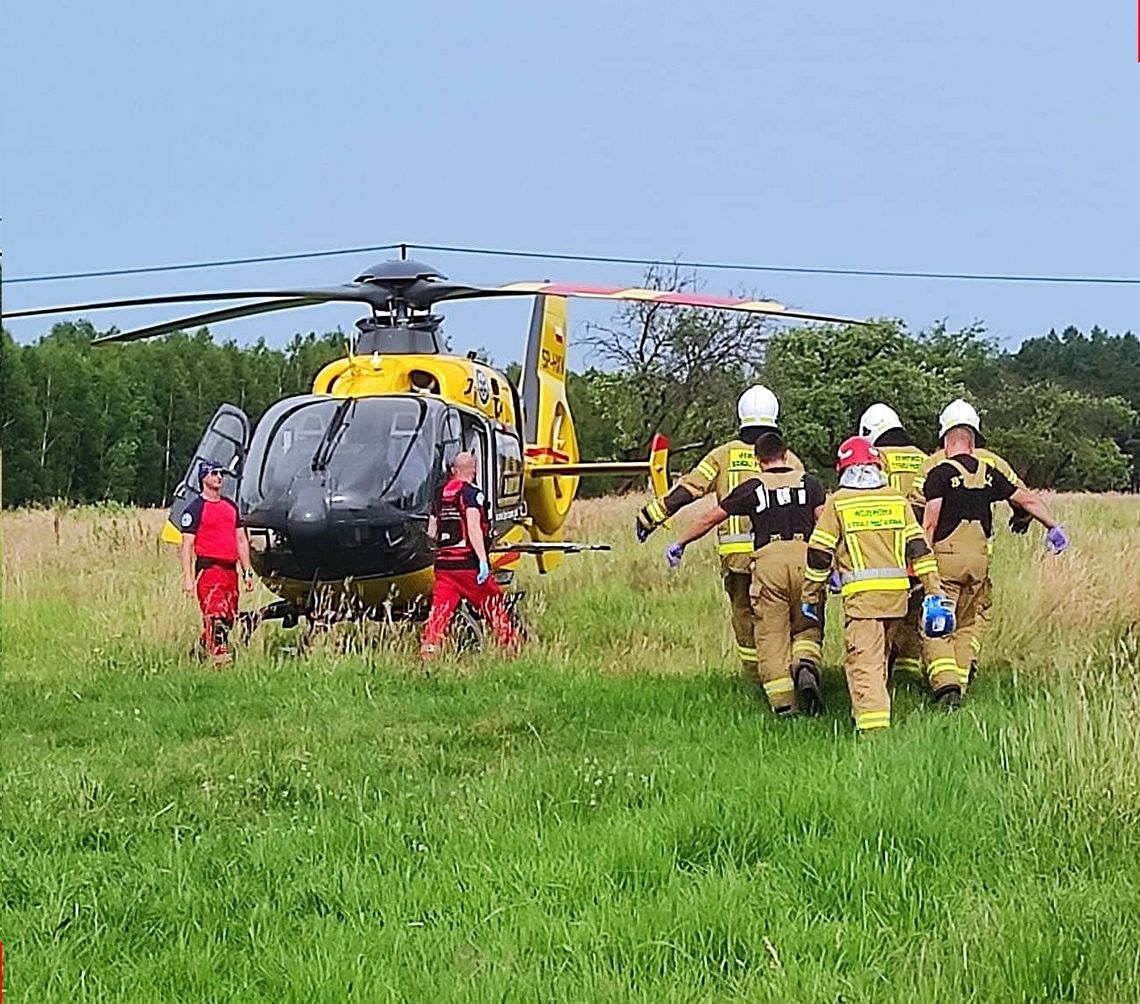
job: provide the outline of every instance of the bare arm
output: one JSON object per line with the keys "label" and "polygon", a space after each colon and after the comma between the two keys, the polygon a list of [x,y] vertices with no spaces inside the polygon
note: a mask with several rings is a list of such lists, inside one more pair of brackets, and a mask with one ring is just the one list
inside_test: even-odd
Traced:
{"label": "bare arm", "polygon": [[465,514],[465,522],[468,540],[480,563],[489,563],[483,532],[480,511],[473,506],[469,506]]}
{"label": "bare arm", "polygon": [[250,541],[247,531],[243,528],[238,528],[237,535],[237,547],[239,558],[239,564],[246,570],[252,571],[252,567],[250,549]]}
{"label": "bare arm", "polygon": [[253,570],[251,560],[249,534],[243,527],[238,527],[237,532],[237,547],[239,559],[239,565],[246,573],[245,583],[247,591],[253,589],[254,583],[252,576]]}
{"label": "bare arm", "polygon": [[436,542],[438,535],[438,524],[437,517],[433,514],[429,516],[426,529],[426,534],[429,539]]}
{"label": "bare arm", "polygon": [[677,537],[677,543],[685,545],[699,539],[727,519],[729,515],[721,506],[717,505],[703,515],[699,517],[684,531]]}
{"label": "bare arm", "polygon": [[1047,528],[1051,528],[1057,525],[1057,521],[1038,494],[1022,487],[1018,487],[1008,501],[1013,505],[1022,508]]}
{"label": "bare arm", "polygon": [[941,510],[943,499],[940,497],[927,501],[922,518],[922,529],[927,541],[933,541],[934,533],[937,526]]}
{"label": "bare arm", "polygon": [[195,534],[183,533],[181,537],[180,548],[180,560],[183,578],[183,589],[187,592],[193,592],[195,579],[193,564],[193,549]]}

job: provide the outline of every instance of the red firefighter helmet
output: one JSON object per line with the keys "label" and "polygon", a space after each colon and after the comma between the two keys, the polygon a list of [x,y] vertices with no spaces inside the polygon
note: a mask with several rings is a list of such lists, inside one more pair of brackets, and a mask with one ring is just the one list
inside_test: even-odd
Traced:
{"label": "red firefighter helmet", "polygon": [[852,436],[846,439],[838,448],[836,468],[837,472],[841,472],[847,468],[857,465],[873,464],[882,467],[882,460],[880,452],[868,439],[858,436]]}

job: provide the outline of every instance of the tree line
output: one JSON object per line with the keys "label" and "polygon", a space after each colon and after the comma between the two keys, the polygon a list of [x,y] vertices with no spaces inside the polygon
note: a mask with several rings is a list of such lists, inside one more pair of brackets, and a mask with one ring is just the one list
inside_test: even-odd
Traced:
{"label": "tree line", "polygon": [[[851,433],[864,407],[879,399],[895,407],[920,446],[933,449],[941,406],[960,395],[979,406],[988,440],[1034,486],[1073,490],[1137,489],[1140,471],[1140,342],[1132,333],[1112,335],[1095,327],[1088,335],[1071,328],[1026,341],[1016,353],[1001,352],[978,327],[953,332],[941,326],[912,335],[897,321],[883,320],[867,326],[825,325],[773,328],[763,318],[631,303],[609,325],[588,327],[583,338],[596,365],[568,376],[568,390],[582,455],[591,458],[640,458],[654,430],[669,434],[675,449],[674,469],[696,462],[702,450],[734,434],[736,396],[753,381],[764,381],[780,396],[786,437],[808,466],[825,474],[832,468],[835,444]],[[33,344],[19,344],[0,331],[0,446],[3,450],[3,505],[111,500],[146,505],[165,505],[215,408],[226,400],[243,408],[253,421],[280,397],[307,392],[318,369],[345,351],[342,333],[296,335],[284,349],[213,342],[207,330],[98,350],[90,344],[98,333],[88,322],[58,324]]]}
{"label": "tree line", "polygon": [[[867,405],[882,400],[896,409],[917,445],[929,451],[937,447],[938,415],[948,401],[962,396],[979,407],[987,440],[1032,486],[1074,491],[1138,490],[1140,483],[1140,341],[1132,332],[1114,335],[1095,327],[1087,335],[1072,327],[1025,341],[1016,353],[1001,351],[979,325],[953,331],[941,325],[913,334],[895,319],[864,325],[820,325],[772,328],[764,319],[683,310],[667,312],[642,303],[621,310],[618,322],[589,334],[618,366],[589,370],[570,379],[571,398],[585,453],[631,457],[643,447],[646,428],[662,428],[682,451],[698,451],[732,436],[736,426],[735,399],[751,382],[764,382],[781,400],[780,422],[789,442],[808,467],[829,478],[837,443],[857,430],[857,421]],[[729,366],[708,365],[708,360],[744,343],[746,359],[732,358]]]}

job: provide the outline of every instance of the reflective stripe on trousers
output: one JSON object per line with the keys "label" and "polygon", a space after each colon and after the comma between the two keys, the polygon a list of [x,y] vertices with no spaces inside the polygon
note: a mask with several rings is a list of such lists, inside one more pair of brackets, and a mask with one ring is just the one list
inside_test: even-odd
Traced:
{"label": "reflective stripe on trousers", "polygon": [[906,569],[902,567],[859,569],[841,573],[841,596],[848,596],[856,593],[875,590],[887,590],[892,591],[909,590],[909,577]]}

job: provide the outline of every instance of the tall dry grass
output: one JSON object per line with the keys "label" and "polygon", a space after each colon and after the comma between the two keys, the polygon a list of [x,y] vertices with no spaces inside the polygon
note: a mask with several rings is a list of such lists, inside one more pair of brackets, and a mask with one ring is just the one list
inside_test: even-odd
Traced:
{"label": "tall dry grass", "polygon": [[979,681],[957,718],[934,715],[921,689],[899,682],[892,733],[866,744],[853,741],[839,666],[838,616],[829,617],[825,718],[778,723],[740,683],[711,541],[689,549],[679,572],[664,567],[665,530],[640,547],[633,540],[634,496],[576,504],[569,536],[614,543],[613,552],[567,557],[556,574],[540,578],[526,561],[519,574],[538,639],[514,662],[490,650],[420,670],[410,636],[350,629],[301,658],[284,653],[296,635],[271,626],[221,674],[186,656],[198,625],[194,602],[181,594],[175,551],[156,542],[162,513],[75,510],[2,513],[5,773],[0,777],[0,913],[10,991],[30,1000],[526,1000],[973,1001],[1131,1001],[1140,975],[1140,645],[1136,626],[1140,499],[1066,496],[1053,500],[1074,538],[1070,554],[1045,556],[1038,529],[1025,539],[998,532],[996,618]]}

